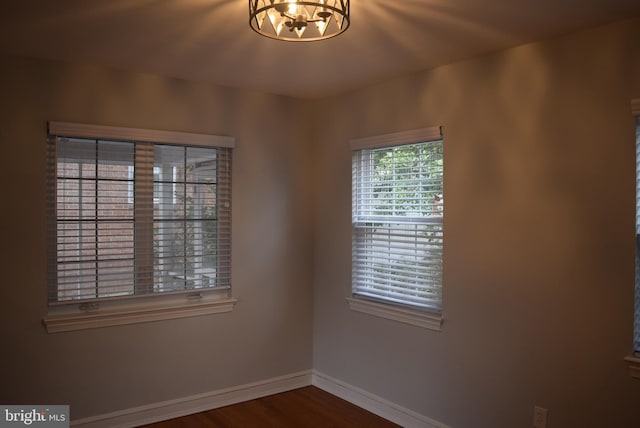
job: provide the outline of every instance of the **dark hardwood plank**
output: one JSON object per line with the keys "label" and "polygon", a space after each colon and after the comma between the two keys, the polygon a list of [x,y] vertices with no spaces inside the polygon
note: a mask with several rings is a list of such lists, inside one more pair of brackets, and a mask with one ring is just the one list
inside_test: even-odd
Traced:
{"label": "dark hardwood plank", "polygon": [[270,428],[330,428],[357,428],[361,427],[372,428],[389,428],[399,426],[322,390],[313,386],[309,386],[298,389],[208,411],[153,424],[147,425],[143,428],[245,428],[249,427]]}

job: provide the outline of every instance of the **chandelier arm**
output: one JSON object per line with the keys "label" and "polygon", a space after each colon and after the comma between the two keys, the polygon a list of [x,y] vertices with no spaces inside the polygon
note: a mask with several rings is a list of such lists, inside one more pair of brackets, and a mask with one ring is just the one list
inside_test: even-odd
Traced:
{"label": "chandelier arm", "polygon": [[[305,22],[309,23],[322,22],[326,22],[327,18],[305,18]],[[295,21],[297,17],[298,16],[287,13],[281,13],[281,16],[284,16],[288,18],[292,21]]]}

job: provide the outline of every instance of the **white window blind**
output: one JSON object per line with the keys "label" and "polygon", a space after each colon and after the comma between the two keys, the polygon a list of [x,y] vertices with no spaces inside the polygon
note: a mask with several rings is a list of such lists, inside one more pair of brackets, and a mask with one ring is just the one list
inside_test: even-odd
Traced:
{"label": "white window blind", "polygon": [[405,305],[438,314],[442,312],[443,199],[443,143],[440,127],[418,130],[352,141],[353,156],[352,187],[352,219],[353,227],[352,262],[353,292],[355,296],[394,304]]}
{"label": "white window blind", "polygon": [[227,137],[50,122],[49,127],[48,159],[49,169],[49,303],[60,303],[160,293],[215,289],[228,295],[231,282],[231,161],[233,141]]}

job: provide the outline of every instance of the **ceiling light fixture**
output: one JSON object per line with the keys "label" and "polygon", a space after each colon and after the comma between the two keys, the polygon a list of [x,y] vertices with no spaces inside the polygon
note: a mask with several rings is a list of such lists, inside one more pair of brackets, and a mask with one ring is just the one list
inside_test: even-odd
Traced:
{"label": "ceiling light fixture", "polygon": [[250,25],[253,30],[262,35],[273,39],[289,41],[313,41],[327,39],[338,35],[346,31],[350,24],[349,11],[350,0],[318,0],[314,1],[294,0],[249,0]]}

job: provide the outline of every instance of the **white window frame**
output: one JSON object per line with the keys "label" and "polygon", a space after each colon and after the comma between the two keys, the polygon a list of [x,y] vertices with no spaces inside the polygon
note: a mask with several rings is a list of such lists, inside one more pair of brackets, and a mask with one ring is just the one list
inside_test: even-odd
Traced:
{"label": "white window frame", "polygon": [[[153,293],[123,297],[101,298],[89,301],[75,301],[49,302],[47,315],[43,320],[47,332],[52,333],[180,318],[228,312],[232,311],[237,301],[232,297],[229,288],[222,291],[212,287],[180,292],[164,293]],[[161,143],[188,146],[220,147],[233,149],[235,142],[233,137],[169,131],[116,127],[51,121],[48,125],[49,135],[104,140]],[[54,229],[50,223],[49,252],[55,252],[55,242]],[[50,215],[49,221],[55,223],[55,216]]]}
{"label": "white window frame", "polygon": [[[129,165],[128,170],[128,178],[132,182],[128,183],[127,194],[128,203],[133,205],[134,201],[134,185],[133,181],[134,175],[134,167]],[[161,173],[160,168],[154,166],[153,171],[154,177],[154,181],[158,181],[161,177]],[[176,190],[176,186],[174,183],[173,188],[173,203],[176,204],[176,196],[175,194]],[[173,172],[173,180],[177,179],[176,178],[176,172],[174,167]],[[159,203],[159,199],[154,196],[154,204]]]}
{"label": "white window frame", "polygon": [[[352,295],[346,299],[351,310],[436,331],[441,331],[443,319],[440,309],[431,312],[426,311],[422,308],[408,305],[399,305],[389,301],[365,298],[356,292],[356,284],[352,284]],[[386,148],[411,144],[439,141],[443,139],[442,127],[435,126],[425,128],[351,140],[350,146],[354,156],[354,163],[360,150]],[[355,212],[357,201],[355,188],[352,197]],[[352,224],[355,237],[357,219],[352,217]],[[357,186],[355,176],[356,172],[354,169],[353,174],[354,186]]]}
{"label": "white window frame", "polygon": [[631,102],[632,114],[636,122],[636,131],[635,136],[636,140],[636,222],[636,253],[635,257],[636,263],[634,299],[634,319],[632,355],[625,358],[625,360],[629,365],[630,373],[632,377],[640,379],[640,188],[638,184],[640,179],[640,99],[636,99]]}

